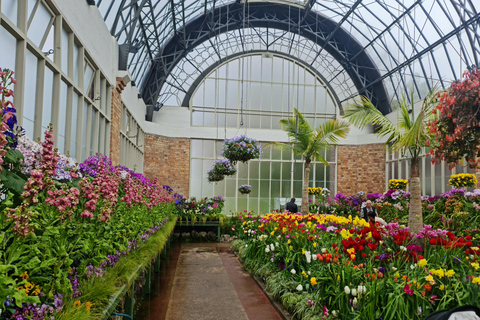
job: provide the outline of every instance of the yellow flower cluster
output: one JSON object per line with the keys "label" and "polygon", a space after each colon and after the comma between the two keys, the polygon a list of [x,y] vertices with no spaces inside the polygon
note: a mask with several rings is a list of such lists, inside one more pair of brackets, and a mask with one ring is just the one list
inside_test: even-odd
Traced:
{"label": "yellow flower cluster", "polygon": [[455,275],[455,271],[453,270],[449,270],[447,271],[443,269],[439,268],[438,270],[432,269],[429,270],[430,273],[440,278],[440,279],[444,277],[444,276],[448,277],[452,277]]}
{"label": "yellow flower cluster", "polygon": [[318,196],[319,195],[322,193],[323,188],[319,187],[314,188],[310,187],[308,189],[308,193],[312,195]]}
{"label": "yellow flower cluster", "polygon": [[408,180],[402,179],[392,179],[390,180],[389,181],[388,186],[390,190],[400,190],[398,189],[404,190],[407,188],[408,184]]}
{"label": "yellow flower cluster", "polygon": [[460,173],[460,174],[451,175],[449,181],[449,185],[455,188],[470,187],[476,186],[477,184],[477,180],[475,175],[473,174]]}

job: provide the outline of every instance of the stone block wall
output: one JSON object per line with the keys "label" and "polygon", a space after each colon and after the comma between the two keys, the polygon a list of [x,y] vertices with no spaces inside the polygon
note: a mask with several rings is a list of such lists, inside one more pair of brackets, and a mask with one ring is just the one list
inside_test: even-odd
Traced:
{"label": "stone block wall", "polygon": [[366,145],[344,145],[338,146],[338,158],[337,181],[337,192],[341,192],[347,195],[355,194],[360,191],[368,193],[385,192],[385,152],[383,148],[383,144],[368,144]]}
{"label": "stone block wall", "polygon": [[111,109],[110,136],[110,156],[109,156],[112,160],[113,165],[118,165],[120,162],[120,143],[121,121],[122,107],[121,94],[124,89],[126,85],[123,78],[117,77],[116,82],[116,87],[112,91]]}
{"label": "stone block wall", "polygon": [[190,139],[186,138],[169,138],[161,136],[149,134],[145,134],[144,161],[144,174],[147,178],[152,179],[156,176],[162,184],[168,185],[177,192],[188,198],[189,194],[190,153]]}

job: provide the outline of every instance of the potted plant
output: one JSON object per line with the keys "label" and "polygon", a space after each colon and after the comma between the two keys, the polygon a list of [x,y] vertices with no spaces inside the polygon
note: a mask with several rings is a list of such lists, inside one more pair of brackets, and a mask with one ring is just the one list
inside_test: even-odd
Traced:
{"label": "potted plant", "polygon": [[242,135],[231,139],[227,139],[224,141],[223,156],[228,159],[234,164],[238,161],[245,162],[249,160],[256,159],[260,157],[261,152],[261,148],[258,143],[255,139],[249,138],[244,135]]}
{"label": "potted plant", "polygon": [[319,196],[322,192],[323,188],[319,187],[314,188],[310,187],[308,189],[308,193],[311,195]]}
{"label": "potted plant", "polygon": [[251,193],[252,189],[251,185],[241,185],[238,189],[241,194],[247,194]]}
{"label": "potted plant", "polygon": [[223,180],[225,175],[234,175],[236,172],[236,170],[232,163],[228,160],[216,160],[213,166],[207,173],[208,178],[209,182],[217,182]]}
{"label": "potted plant", "polygon": [[389,190],[406,190],[406,189],[408,185],[408,180],[404,179],[390,179],[388,185]]}
{"label": "potted plant", "polygon": [[462,173],[458,174],[455,174],[450,176],[449,183],[449,185],[456,189],[463,188],[471,187],[475,187],[477,184],[477,179],[475,175],[473,174],[469,174]]}
{"label": "potted plant", "polygon": [[452,83],[450,87],[443,92],[438,94],[438,103],[433,110],[435,118],[427,124],[431,136],[427,144],[431,147],[430,153],[433,157],[431,162],[439,164],[443,160],[447,161],[451,169],[461,162],[464,156],[467,160],[470,168],[475,168],[480,162],[480,146],[478,142],[480,138],[480,69],[474,68],[470,71],[466,71],[463,76],[463,80],[459,80]]}

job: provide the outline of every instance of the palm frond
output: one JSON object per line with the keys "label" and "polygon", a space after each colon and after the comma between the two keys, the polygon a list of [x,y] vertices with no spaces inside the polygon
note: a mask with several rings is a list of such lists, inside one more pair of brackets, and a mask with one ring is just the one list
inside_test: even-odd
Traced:
{"label": "palm frond", "polygon": [[284,151],[288,151],[293,149],[293,145],[289,143],[277,142],[268,142],[264,147],[264,148],[272,146],[278,150]]}
{"label": "palm frond", "polygon": [[402,96],[400,100],[400,104],[399,113],[397,121],[398,128],[402,129],[405,132],[409,130],[413,127],[413,122],[410,115],[408,102],[406,100],[405,96],[402,95]]}
{"label": "palm frond", "polygon": [[[436,101],[437,86],[434,86],[429,92],[423,101],[421,109],[413,125],[403,136],[400,140],[398,144],[395,148],[397,150],[402,149],[410,149],[417,150],[421,148],[425,145],[425,141],[428,140],[428,133],[425,124],[432,116],[431,111]],[[411,152],[416,155],[420,152]]]}
{"label": "palm frond", "polygon": [[344,117],[348,119],[351,123],[361,129],[365,128],[369,124],[377,126],[377,130],[375,134],[380,137],[384,137],[388,136],[385,147],[389,147],[395,145],[399,140],[402,134],[398,127],[382,114],[366,97],[362,97],[360,101],[356,101],[356,103],[348,105],[344,112]]}

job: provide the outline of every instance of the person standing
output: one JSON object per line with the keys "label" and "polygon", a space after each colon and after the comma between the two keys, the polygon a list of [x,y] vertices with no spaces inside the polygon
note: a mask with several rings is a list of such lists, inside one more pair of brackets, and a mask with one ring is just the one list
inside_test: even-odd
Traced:
{"label": "person standing", "polygon": [[295,203],[295,198],[291,198],[290,202],[288,202],[285,206],[285,210],[290,212],[291,213],[297,213],[298,211],[298,207]]}
{"label": "person standing", "polygon": [[375,207],[372,206],[372,202],[369,200],[366,201],[366,206],[362,209],[361,210],[360,215],[360,219],[368,220],[368,215],[371,211],[372,212],[376,215],[374,216],[378,216],[378,214],[375,208]]}

